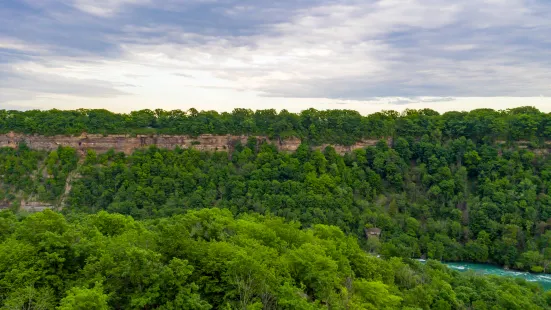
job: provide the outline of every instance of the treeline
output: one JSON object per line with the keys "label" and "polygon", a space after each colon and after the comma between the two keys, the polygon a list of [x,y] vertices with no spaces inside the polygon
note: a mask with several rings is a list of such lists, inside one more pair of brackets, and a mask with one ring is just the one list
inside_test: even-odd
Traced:
{"label": "treeline", "polygon": [[0,212],[0,306],[4,309],[84,309],[88,310],[119,309],[331,309],[369,310],[394,309],[550,309],[551,295],[532,283],[500,277],[484,277],[450,270],[436,261],[429,261],[425,264],[397,258],[382,260],[364,252],[354,238],[348,237],[336,226],[314,225],[308,229],[299,229],[300,224],[271,216],[243,215],[236,218],[226,209],[204,209],[162,219],[139,221],[120,215],[103,212],[93,215],[63,215],[49,211],[18,218],[11,212]]}
{"label": "treeline", "polygon": [[272,138],[282,138],[297,137],[310,144],[321,144],[325,143],[350,145],[362,139],[374,139],[394,137],[417,138],[428,135],[438,139],[454,139],[465,137],[476,142],[492,142],[498,140],[513,141],[526,140],[537,144],[551,138],[551,114],[541,112],[533,107],[522,107],[502,111],[487,109],[480,109],[467,112],[449,112],[442,114],[429,109],[415,110],[407,110],[402,113],[394,111],[385,111],[363,116],[356,111],[348,110],[333,110],[321,111],[309,109],[297,114],[286,111],[236,109],[229,113],[219,113],[215,111],[180,110],[166,111],[160,109],[135,111],[127,114],[118,114],[103,110],[88,110],[82,109],[70,111],[53,110],[43,111],[36,110],[24,111],[14,111],[0,110],[0,133],[12,131],[29,134],[57,135],[77,135],[83,132],[103,134],[179,134],[196,136],[202,134],[223,134],[268,136]]}

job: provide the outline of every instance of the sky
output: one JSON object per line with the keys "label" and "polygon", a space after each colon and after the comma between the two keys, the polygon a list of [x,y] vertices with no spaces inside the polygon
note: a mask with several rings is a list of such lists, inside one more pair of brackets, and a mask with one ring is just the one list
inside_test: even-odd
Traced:
{"label": "sky", "polygon": [[545,0],[265,0],[0,0],[0,109],[52,109],[103,108],[118,112],[142,109],[188,109],[228,111],[238,108],[287,110],[295,112],[310,108],[322,109],[354,109],[366,114],[391,109],[431,108],[440,112],[484,108],[504,109],[529,105],[551,113],[551,1]]}

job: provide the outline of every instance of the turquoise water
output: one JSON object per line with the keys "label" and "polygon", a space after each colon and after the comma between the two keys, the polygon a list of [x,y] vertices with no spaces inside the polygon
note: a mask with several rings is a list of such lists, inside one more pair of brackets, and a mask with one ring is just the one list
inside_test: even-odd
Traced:
{"label": "turquoise water", "polygon": [[513,277],[522,278],[528,281],[533,282],[538,282],[543,286],[545,290],[551,290],[551,274],[536,274],[511,270],[506,270],[498,266],[492,265],[483,264],[461,263],[443,263],[450,268],[455,270],[462,271],[472,270],[478,273],[484,274]]}

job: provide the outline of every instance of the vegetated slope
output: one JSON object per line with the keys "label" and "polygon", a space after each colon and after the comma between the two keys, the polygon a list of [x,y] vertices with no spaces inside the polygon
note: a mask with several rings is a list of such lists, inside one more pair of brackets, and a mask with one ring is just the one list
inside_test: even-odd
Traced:
{"label": "vegetated slope", "polygon": [[[88,153],[79,165],[73,149],[65,148],[49,153],[23,149],[2,149],[2,196],[17,206],[18,199],[44,201],[56,206],[64,198],[65,213],[75,211],[92,213],[102,210],[131,215],[136,218],[162,217],[213,206],[230,209],[235,214],[253,212],[278,215],[290,220],[298,220],[306,227],[315,224],[331,224],[357,236],[367,251],[388,257],[397,256],[412,258],[424,257],[450,261],[491,262],[515,268],[547,273],[551,256],[550,233],[551,200],[547,192],[550,185],[551,165],[547,154],[538,154],[526,149],[512,150],[489,144],[476,144],[464,138],[439,143],[427,137],[418,141],[396,140],[392,149],[385,142],[340,157],[330,147],[321,152],[303,145],[293,154],[279,152],[270,144],[237,146],[234,153],[219,152],[211,153],[191,149],[167,150],[152,148],[136,152],[130,156],[113,152],[102,154]],[[365,240],[364,230],[368,226],[382,229],[381,239]],[[69,173],[79,175],[70,182],[71,191],[63,194]]]}
{"label": "vegetated slope", "polygon": [[[551,233],[549,220],[551,216],[551,197],[547,194],[551,181],[551,162],[547,154],[538,155],[526,149],[510,150],[487,144],[476,144],[464,138],[449,141],[444,144],[425,138],[418,141],[397,140],[393,149],[383,143],[341,157],[328,147],[324,152],[310,150],[305,144],[292,154],[278,152],[271,145],[249,146],[238,147],[229,159],[228,153],[206,153],[190,149],[172,151],[153,148],[128,156],[113,153],[100,155],[89,153],[79,171],[81,178],[74,181],[65,211],[96,212],[102,210],[132,215],[137,218],[160,217],[213,206],[230,209],[235,214],[251,212],[281,216],[291,220],[299,220],[306,228],[313,224],[332,224],[361,238],[364,248],[387,257],[397,256],[414,258],[423,257],[451,261],[491,262],[515,268],[547,273],[551,255]],[[376,227],[382,229],[381,239],[364,240],[364,227]]]}
{"label": "vegetated slope", "polygon": [[453,271],[433,260],[424,265],[415,261],[398,259],[382,260],[362,251],[353,237],[347,237],[337,226],[315,225],[311,229],[301,230],[296,222],[288,223],[279,218],[254,214],[235,217],[227,210],[203,209],[174,217],[143,221],[136,221],[129,217],[101,212],[94,215],[79,216],[74,214],[66,218],[49,210],[18,219],[9,211],[0,212],[0,304],[3,309],[303,309],[547,309],[549,294],[543,294],[537,285],[525,281],[496,277],[484,277]]}
{"label": "vegetated slope", "polygon": [[59,205],[59,199],[65,191],[65,185],[68,176],[71,171],[75,171],[79,160],[75,149],[62,147],[50,152],[31,150],[25,144],[21,144],[18,149],[6,148],[0,148],[0,207],[5,208],[11,207],[16,209],[26,202],[40,202],[47,205]]}
{"label": "vegetated slope", "polygon": [[[364,263],[361,268],[373,268],[373,272],[406,270],[392,257],[411,258],[425,257],[437,260],[487,262],[535,272],[548,272],[551,259],[551,198],[548,193],[551,183],[551,164],[546,147],[548,132],[547,115],[527,107],[502,112],[479,110],[466,113],[451,112],[440,116],[431,110],[410,111],[400,116],[389,112],[362,117],[349,111],[307,112],[286,115],[299,121],[288,136],[300,136],[304,143],[293,153],[279,152],[276,146],[249,139],[245,145],[237,144],[231,152],[204,152],[192,149],[167,150],[153,147],[128,155],[111,151],[99,154],[90,150],[82,158],[74,148],[62,147],[52,152],[29,149],[24,143],[15,148],[0,148],[0,201],[16,209],[21,201],[45,202],[62,208],[72,225],[84,220],[75,214],[107,211],[131,215],[149,230],[163,218],[176,216],[174,221],[184,221],[181,214],[200,209],[228,209],[233,215],[255,217],[255,213],[280,216],[288,220],[297,220],[305,231],[314,231],[319,224],[336,226],[359,242],[360,248],[389,260]],[[300,291],[309,306],[330,304],[333,309],[356,298],[361,307],[381,308],[380,304],[362,299],[362,288],[352,289],[355,278],[379,281],[388,286],[383,289],[370,287],[369,291],[397,297],[385,302],[390,306],[415,306],[423,308],[483,308],[483,304],[494,306],[498,309],[543,307],[541,293],[535,285],[522,289],[510,281],[473,277],[467,288],[459,288],[456,279],[462,277],[432,263],[426,268],[410,262],[407,285],[362,275],[353,269],[351,280],[341,276],[333,293],[314,293],[318,289],[298,275],[310,270],[297,268],[289,283]],[[19,262],[24,253],[10,254],[9,250],[26,237],[17,234],[16,223],[10,218],[2,227],[4,271],[0,271],[2,281],[20,283],[0,289],[6,301],[22,295],[67,297],[66,305],[76,302],[78,294],[92,295],[118,308],[153,308],[174,297],[151,297],[155,304],[132,304],[133,295],[122,294],[126,301],[118,301],[106,283],[107,279],[137,286],[141,296],[145,287],[159,283],[152,280],[125,280],[124,275],[133,275],[133,269],[118,270],[120,276],[91,276],[95,282],[78,283],[53,274],[65,272],[65,266],[78,263],[75,272],[94,260],[85,255],[67,258],[53,251],[60,247],[67,253],[85,253],[70,236],[56,237],[50,233],[41,234],[39,228],[31,228],[37,239],[24,243],[32,258],[31,242],[45,258],[37,267],[31,262]],[[85,120],[99,120],[86,111],[4,112],[4,130],[26,131],[26,126],[46,115],[44,123],[53,122],[51,133],[42,127],[26,133],[57,134],[62,128],[84,128],[61,125],[67,115],[85,113]],[[238,279],[219,290],[194,279],[199,288],[188,287],[193,291],[216,309],[243,300],[254,310],[265,296],[250,294],[225,295],[221,293],[253,285]],[[392,146],[385,141],[341,156],[331,146],[321,150],[311,149],[313,145],[377,136],[392,137]],[[455,291],[455,298],[433,295],[426,285],[435,268],[444,272],[435,283]],[[127,127],[130,121],[145,111],[127,115],[108,114],[125,120],[119,129],[129,133],[144,126]],[[359,117],[362,129],[348,134],[344,115]],[[256,112],[243,119],[252,133],[262,113]],[[202,113],[185,114],[178,127],[196,123]],[[23,270],[41,270],[42,266],[50,273],[38,273],[28,279],[14,277]],[[364,229],[374,227],[382,229],[380,238],[365,239]],[[153,132],[162,132],[169,128],[158,125],[161,116],[154,116]],[[369,133],[365,124],[389,131],[381,134]],[[266,123],[269,128],[281,120],[281,113]],[[193,268],[211,268],[207,261],[200,261]],[[507,292],[478,296],[485,289]],[[171,255],[159,251],[164,263],[169,264]],[[130,258],[131,252],[123,252],[115,261]],[[213,115],[220,120],[241,113]],[[408,300],[409,289],[412,296],[425,296],[416,301]],[[323,271],[328,265],[320,264],[310,268]],[[41,282],[56,279],[57,287]],[[281,290],[271,294],[281,300]],[[152,243],[138,244],[147,250]],[[54,238],[54,245],[47,245],[49,238]],[[32,215],[41,223],[42,215]],[[176,256],[189,261],[189,256]],[[273,131],[275,137],[283,132]]]}

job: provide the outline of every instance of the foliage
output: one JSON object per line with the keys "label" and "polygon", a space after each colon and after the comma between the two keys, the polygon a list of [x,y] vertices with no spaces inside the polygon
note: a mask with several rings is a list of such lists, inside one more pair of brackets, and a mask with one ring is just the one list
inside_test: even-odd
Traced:
{"label": "foliage", "polygon": [[309,229],[300,229],[298,223],[271,216],[245,215],[234,217],[229,210],[213,208],[160,219],[137,221],[130,217],[102,212],[92,215],[73,215],[69,218],[49,210],[18,219],[5,210],[1,215],[13,224],[14,230],[2,235],[4,241],[0,245],[0,304],[3,309],[360,309],[470,309],[492,304],[501,309],[541,309],[549,307],[540,288],[524,281],[493,277],[482,277],[450,270],[436,261],[421,264],[415,261],[398,259],[384,260],[363,252],[355,238],[347,236],[337,227],[318,224]]}

